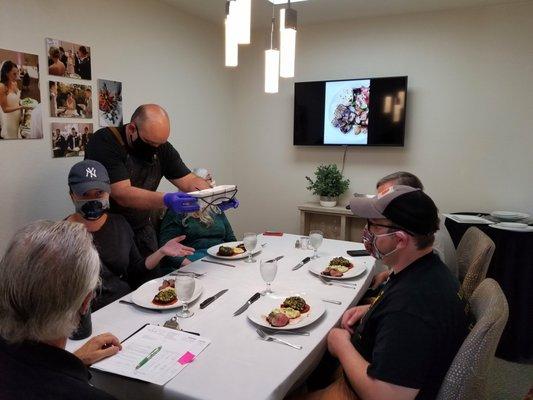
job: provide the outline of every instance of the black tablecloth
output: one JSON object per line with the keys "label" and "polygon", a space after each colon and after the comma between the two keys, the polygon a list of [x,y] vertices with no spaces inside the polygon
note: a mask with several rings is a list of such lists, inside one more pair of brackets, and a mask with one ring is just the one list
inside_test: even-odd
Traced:
{"label": "black tablecloth", "polygon": [[516,232],[493,228],[486,225],[458,223],[446,217],[445,225],[455,246],[457,246],[466,230],[473,225],[485,232],[494,242],[496,247],[486,276],[495,279],[500,285],[507,298],[509,306],[509,319],[503,333],[496,353],[498,357],[511,361],[518,362],[533,363],[533,232]]}

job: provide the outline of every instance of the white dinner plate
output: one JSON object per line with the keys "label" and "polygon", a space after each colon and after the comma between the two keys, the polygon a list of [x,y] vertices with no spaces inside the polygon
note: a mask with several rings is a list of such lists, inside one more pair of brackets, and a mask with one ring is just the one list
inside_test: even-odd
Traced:
{"label": "white dinner plate", "polygon": [[494,222],[487,219],[479,216],[474,215],[460,214],[443,214],[444,216],[453,220],[459,223],[478,224],[486,224],[488,225],[493,223]]}
{"label": "white dinner plate", "polygon": [[335,277],[324,275],[322,275],[322,271],[324,271],[334,257],[320,257],[320,258],[310,261],[308,268],[310,272],[318,276],[323,276],[328,279],[336,280],[340,280],[351,279],[359,276],[363,274],[367,271],[370,262],[357,258],[343,257],[351,262],[355,266],[349,270],[340,277]]}
{"label": "white dinner plate", "polygon": [[[184,304],[179,299],[179,293],[178,296],[178,300],[176,303],[169,305],[157,305],[151,302],[155,295],[159,292],[158,288],[162,285],[164,278],[159,278],[147,282],[141,286],[131,294],[131,301],[142,307],[152,309],[171,309],[180,307]],[[189,303],[197,299],[201,294],[203,290],[203,284],[197,279],[195,279],[195,289],[192,297]],[[175,278],[167,278],[171,280]]]}
{"label": "white dinner plate", "polygon": [[508,222],[506,223],[499,223],[491,225],[489,225],[490,227],[503,230],[519,232],[533,232],[533,226],[529,226],[525,224],[513,223]]}
{"label": "white dinner plate", "polygon": [[[270,294],[263,296],[249,307],[247,316],[251,321],[260,326],[271,329],[280,330],[289,330],[301,328],[311,324],[320,318],[325,313],[325,307],[320,299],[317,299],[303,292],[288,293],[280,294],[275,292]],[[275,308],[279,308],[285,299],[292,296],[299,296],[303,298],[310,307],[309,311],[298,318],[293,320],[287,325],[283,327],[273,327],[266,319],[269,313]]]}
{"label": "white dinner plate", "polygon": [[515,221],[528,218],[529,214],[517,212],[507,211],[492,211],[490,215],[495,218],[502,221]]}
{"label": "white dinner plate", "polygon": [[[242,259],[248,257],[248,250],[243,253],[232,256],[221,256],[217,254],[220,246],[235,247],[243,243],[242,241],[232,242],[224,243],[220,245],[216,245],[209,248],[207,252],[210,256],[222,259],[233,260]],[[253,256],[261,251],[261,246],[257,246],[252,252]]]}

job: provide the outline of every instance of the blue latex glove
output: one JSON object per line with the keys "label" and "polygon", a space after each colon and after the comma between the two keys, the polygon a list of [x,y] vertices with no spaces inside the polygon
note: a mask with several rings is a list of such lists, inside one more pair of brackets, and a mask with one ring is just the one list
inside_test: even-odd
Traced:
{"label": "blue latex glove", "polygon": [[173,193],[166,193],[163,198],[165,206],[171,210],[175,213],[188,213],[192,212],[199,211],[200,207],[198,203],[198,199],[187,194],[182,192],[177,192]]}
{"label": "blue latex glove", "polygon": [[237,199],[233,198],[233,199],[226,201],[223,202],[217,205],[217,206],[221,211],[225,211],[231,208],[236,208],[239,206],[239,202]]}

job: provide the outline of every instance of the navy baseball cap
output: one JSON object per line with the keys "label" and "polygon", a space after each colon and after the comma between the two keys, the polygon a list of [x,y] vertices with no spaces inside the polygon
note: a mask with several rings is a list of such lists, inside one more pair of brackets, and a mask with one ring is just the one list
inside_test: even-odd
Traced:
{"label": "navy baseball cap", "polygon": [[82,195],[88,191],[94,189],[98,189],[108,193],[111,193],[110,180],[106,169],[102,164],[97,161],[91,160],[84,160],[73,165],[68,176],[68,184],[71,190],[77,195]]}
{"label": "navy baseball cap", "polygon": [[363,218],[371,219],[386,218],[411,233],[424,235],[428,235],[436,232],[439,228],[438,210],[432,199],[426,194],[422,190],[402,185],[396,185],[386,189],[373,198],[361,197],[353,198],[350,203],[350,207],[353,213]]}

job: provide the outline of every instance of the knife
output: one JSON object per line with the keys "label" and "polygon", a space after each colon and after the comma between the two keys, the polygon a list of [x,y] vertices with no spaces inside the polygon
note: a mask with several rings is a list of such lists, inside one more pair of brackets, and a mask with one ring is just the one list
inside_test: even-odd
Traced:
{"label": "knife", "polygon": [[229,290],[230,289],[226,289],[219,291],[219,292],[203,301],[199,306],[200,309],[204,309],[206,307]]}
{"label": "knife", "polygon": [[150,311],[160,313],[163,311],[160,309],[151,309],[140,306],[135,303],[125,300],[119,300],[119,303],[123,304],[127,304],[137,308],[142,309],[146,311]]}
{"label": "knife", "polygon": [[282,254],[281,256],[279,256],[273,259],[267,260],[266,263],[275,262],[273,261],[278,261],[284,257]]}
{"label": "knife", "polygon": [[209,260],[202,259],[203,263],[204,262],[215,264],[221,265],[229,267],[235,268],[235,265],[225,263]]}
{"label": "knife", "polygon": [[256,293],[242,306],[236,311],[234,312],[233,316],[237,316],[244,312],[251,304],[260,298],[261,294],[259,292],[257,293]]}
{"label": "knife", "polygon": [[294,271],[300,268],[308,262],[310,261],[310,257],[307,257],[305,258],[298,264],[294,267],[291,269]]}

